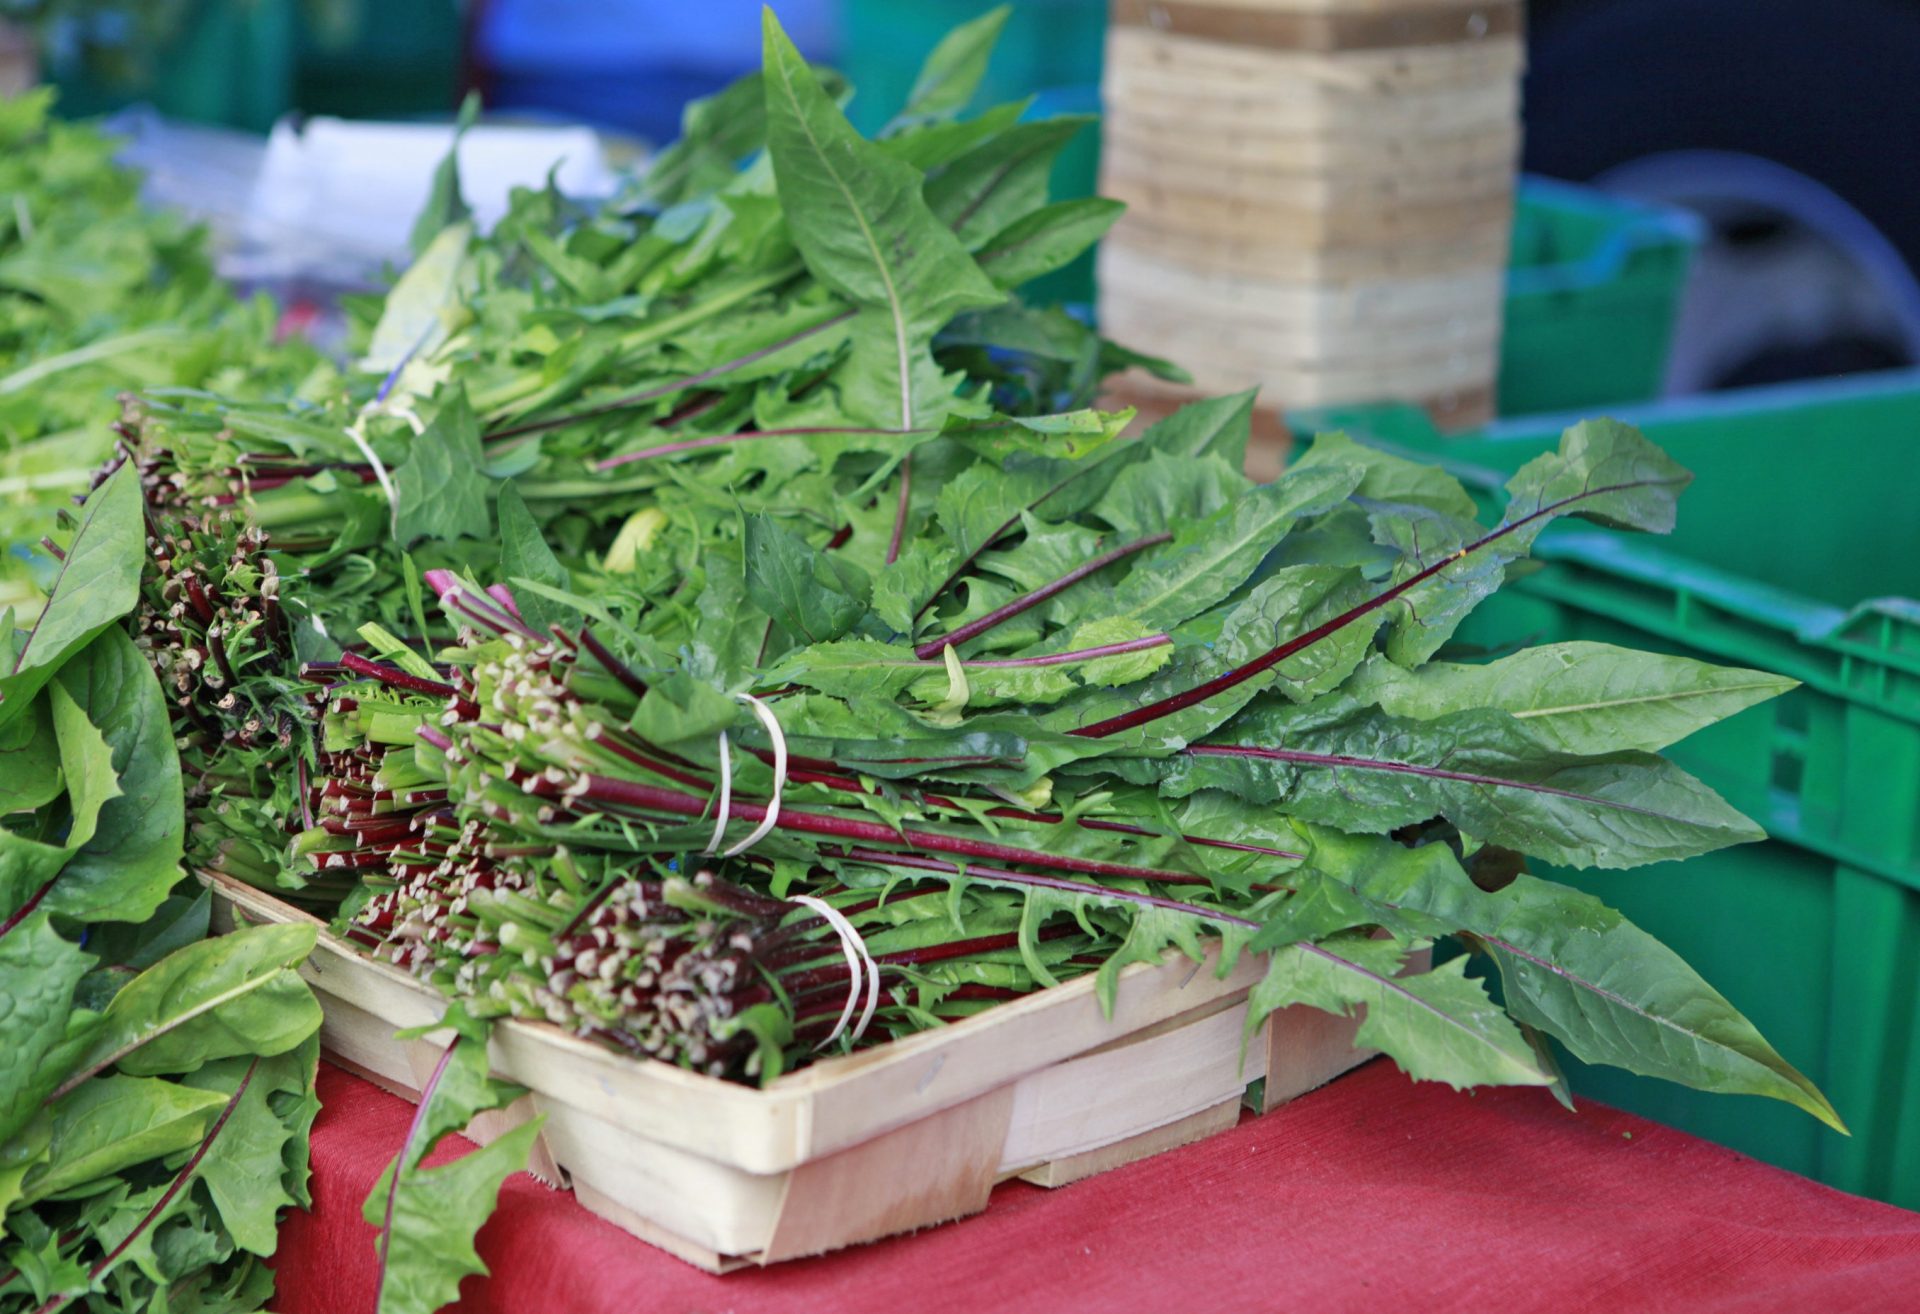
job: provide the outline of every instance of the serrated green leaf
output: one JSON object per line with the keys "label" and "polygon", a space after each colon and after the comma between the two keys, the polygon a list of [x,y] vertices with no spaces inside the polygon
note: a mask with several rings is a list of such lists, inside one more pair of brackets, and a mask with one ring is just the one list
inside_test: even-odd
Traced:
{"label": "serrated green leaf", "polygon": [[954,406],[953,390],[926,350],[934,332],[960,311],[994,304],[1005,296],[978,268],[949,227],[936,217],[921,196],[921,172],[859,137],[823,90],[768,10],[764,20],[769,155],[793,240],[814,275],[859,307],[851,328],[852,352],[838,378],[846,412],[868,423],[914,429],[938,423]]}
{"label": "serrated green leaf", "polygon": [[[1704,1090],[1762,1095],[1786,1101],[1844,1132],[1839,1116],[1815,1086],[1774,1051],[1745,1017],[1670,950],[1621,915],[1585,893],[1523,874],[1497,892],[1476,887],[1441,844],[1409,850],[1395,843],[1319,834],[1315,846],[1326,866],[1344,870],[1362,896],[1429,919],[1433,929],[1467,934],[1473,947],[1490,954],[1500,967],[1508,1009],[1518,1021],[1553,1034],[1584,1062],[1609,1064]],[[1356,859],[1353,851],[1364,845],[1368,856]]]}
{"label": "serrated green leaf", "polygon": [[1013,221],[985,241],[974,255],[981,269],[1000,287],[1011,289],[1065,267],[1100,240],[1124,212],[1124,204],[1095,196],[1057,202],[1034,210]]}
{"label": "serrated green leaf", "polygon": [[[302,1118],[311,1119],[306,1106],[319,1107],[310,1094],[318,1055],[317,1036],[305,1044],[275,1057],[260,1060],[225,1125],[215,1148],[196,1170],[236,1247],[263,1257],[272,1257],[277,1245],[279,1210],[298,1203],[287,1187],[288,1147],[306,1131]],[[211,1092],[230,1100],[254,1059],[234,1057],[209,1064],[182,1080],[182,1086]],[[292,1123],[275,1107],[280,1104],[297,1111]],[[305,1153],[300,1154],[300,1178],[305,1178]]]}
{"label": "serrated green leaf", "polygon": [[1109,606],[1113,615],[1136,622],[1150,631],[1165,630],[1220,603],[1236,591],[1299,520],[1326,510],[1345,498],[1354,484],[1353,473],[1345,470],[1322,470],[1288,475],[1275,482],[1250,488],[1211,516],[1199,521],[1170,520],[1175,538],[1140,561],[1115,589]]}
{"label": "serrated green leaf", "polygon": [[1384,1050],[1413,1079],[1443,1081],[1458,1089],[1479,1085],[1548,1085],[1552,1078],[1540,1070],[1524,1037],[1478,982],[1464,977],[1465,959],[1457,958],[1417,976],[1399,977],[1405,950],[1394,942],[1345,934],[1320,944],[1300,943],[1272,954],[1266,976],[1250,991],[1249,1034],[1273,1011],[1299,1003],[1348,1017],[1365,1007],[1355,1044]]}
{"label": "serrated green leaf", "polygon": [[490,1213],[505,1177],[524,1168],[543,1118],[524,1123],[465,1156],[433,1168],[421,1168],[422,1160],[444,1137],[465,1127],[477,1113],[503,1107],[525,1091],[489,1078],[485,1030],[462,1024],[446,1056],[425,1090],[406,1142],[372,1189],[363,1206],[363,1219],[382,1230],[379,1314],[431,1314],[456,1297],[460,1280],[469,1274],[488,1272],[474,1248],[474,1235]]}
{"label": "serrated green leaf", "polygon": [[842,636],[867,612],[872,586],[864,571],[844,558],[815,548],[763,514],[747,517],[745,544],[746,589],[752,601],[790,633],[812,643],[824,643]]}
{"label": "serrated green leaf", "polygon": [[392,478],[394,494],[393,525],[395,543],[406,547],[421,539],[451,540],[464,536],[485,539],[493,532],[487,501],[489,489],[477,422],[463,394],[457,392],[441,408],[427,428],[413,439],[407,460],[394,470]]}

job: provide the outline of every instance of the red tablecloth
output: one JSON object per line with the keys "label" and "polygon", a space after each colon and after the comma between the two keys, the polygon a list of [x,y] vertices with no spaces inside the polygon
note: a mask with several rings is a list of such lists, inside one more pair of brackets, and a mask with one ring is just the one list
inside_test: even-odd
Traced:
{"label": "red tablecloth", "polygon": [[[1920,1215],[1848,1196],[1658,1125],[1593,1104],[1570,1116],[1537,1089],[1464,1093],[1411,1082],[1378,1061],[1318,1092],[1222,1136],[1054,1191],[1007,1182],[983,1216],[815,1259],[714,1278],[647,1246],[523,1175],[510,1180],[478,1246],[493,1275],[466,1281],[461,1312],[586,1314],[955,1311],[1309,1310],[1636,1311],[1920,1311]],[[356,1314],[373,1309],[374,1230],[359,1219],[363,1195],[405,1136],[411,1106],[337,1069],[323,1068],[313,1150],[315,1211],[287,1221],[278,1260],[281,1314]]]}

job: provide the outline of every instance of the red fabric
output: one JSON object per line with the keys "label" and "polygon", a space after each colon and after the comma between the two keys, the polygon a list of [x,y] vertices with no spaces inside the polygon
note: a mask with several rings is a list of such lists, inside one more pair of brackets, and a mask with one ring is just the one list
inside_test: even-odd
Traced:
{"label": "red fabric", "polygon": [[[463,1285],[462,1314],[644,1314],[947,1311],[1311,1310],[1634,1311],[1883,1311],[1920,1309],[1920,1215],[1839,1193],[1686,1135],[1595,1104],[1569,1116],[1538,1089],[1495,1090],[1469,1095],[1411,1082],[1378,1061],[1318,1092],[1219,1137],[1054,1191],[1007,1182],[983,1216],[815,1259],[714,1278],[642,1243],[523,1175],[510,1180],[478,1246],[493,1273]],[[364,1194],[405,1137],[411,1106],[339,1070],[323,1066],[313,1150],[315,1211],[286,1222],[278,1260],[281,1314],[356,1314],[373,1309],[374,1230],[359,1219]]]}

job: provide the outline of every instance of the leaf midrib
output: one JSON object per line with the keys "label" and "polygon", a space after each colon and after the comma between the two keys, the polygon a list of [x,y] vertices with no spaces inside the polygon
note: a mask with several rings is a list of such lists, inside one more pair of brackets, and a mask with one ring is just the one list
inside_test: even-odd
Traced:
{"label": "leaf midrib", "polygon": [[1546,716],[1567,715],[1641,704],[1675,702],[1685,699],[1723,694],[1737,694],[1777,687],[1780,682],[1775,680],[1762,680],[1713,687],[1637,695],[1623,698],[1597,700],[1510,711],[1516,719],[1528,719]]}
{"label": "leaf midrib", "polygon": [[841,194],[858,225],[886,291],[888,307],[893,323],[899,375],[902,429],[913,427],[909,346],[903,305],[889,268],[866,216],[809,123],[793,87],[790,68],[782,61],[780,83],[789,101],[796,122],[825,171]]}

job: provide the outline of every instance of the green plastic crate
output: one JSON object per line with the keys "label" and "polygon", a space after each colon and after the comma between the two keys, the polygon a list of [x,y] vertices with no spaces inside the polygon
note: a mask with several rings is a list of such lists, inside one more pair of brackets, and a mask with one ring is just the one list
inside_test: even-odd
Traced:
{"label": "green plastic crate", "polygon": [[[1783,1105],[1693,1092],[1607,1068],[1571,1067],[1575,1089],[1852,1191],[1920,1207],[1920,808],[1920,528],[1920,370],[1732,393],[1620,412],[1696,473],[1672,537],[1625,535],[1566,521],[1549,528],[1535,550],[1545,563],[1479,607],[1458,638],[1483,650],[1536,642],[1588,639],[1783,672],[1804,686],[1676,745],[1671,755],[1767,828],[1771,841],[1625,873],[1554,873],[1608,900],[1687,957],[1828,1093],[1854,1134],[1847,1140]],[[1555,443],[1571,416],[1499,422],[1482,434],[1445,439],[1412,407],[1334,409],[1288,417],[1298,433],[1338,429],[1448,465],[1492,507],[1509,472]]]}
{"label": "green plastic crate", "polygon": [[292,105],[298,24],[294,0],[197,0],[183,12],[179,25],[147,64],[145,77],[116,72],[113,51],[103,50],[93,57],[58,50],[48,57],[46,72],[59,89],[59,111],[73,118],[107,113],[145,100],[170,117],[266,132]]}
{"label": "green plastic crate", "polygon": [[1661,393],[1678,301],[1705,228],[1699,218],[1683,210],[1642,204],[1570,184],[1527,177],[1518,192],[1509,266],[1497,404],[1500,415],[1535,414],[1648,401]]}

